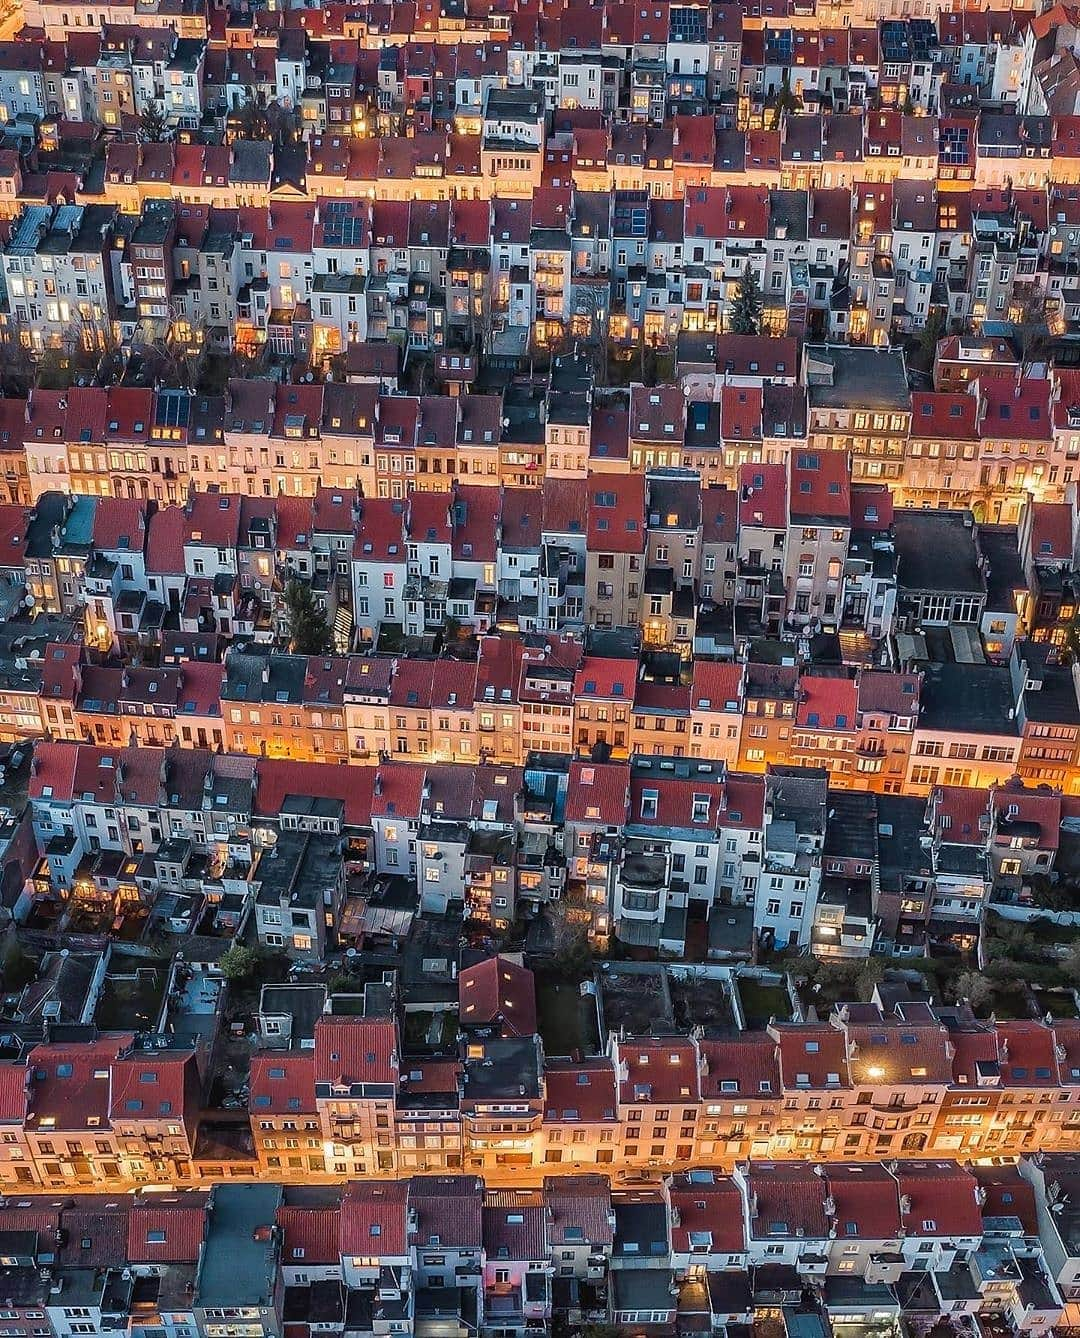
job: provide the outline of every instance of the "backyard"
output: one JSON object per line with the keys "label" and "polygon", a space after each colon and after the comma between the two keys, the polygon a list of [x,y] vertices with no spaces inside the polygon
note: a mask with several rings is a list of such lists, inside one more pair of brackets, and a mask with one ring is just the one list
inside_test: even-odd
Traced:
{"label": "backyard", "polygon": [[568,1056],[577,1050],[588,1056],[597,1052],[599,1045],[595,995],[590,994],[582,995],[577,985],[542,980],[537,982],[537,1000],[538,1026],[543,1041],[545,1054],[552,1056]]}
{"label": "backyard", "polygon": [[746,975],[741,975],[736,978],[736,985],[747,1029],[758,1030],[765,1028],[771,1020],[786,1021],[791,1019],[792,1012],[788,991],[782,981],[772,982]]}
{"label": "backyard", "polygon": [[150,1030],[156,1027],[164,998],[167,971],[165,967],[148,964],[145,959],[126,959],[114,952],[94,1015],[95,1024],[102,1030]]}
{"label": "backyard", "polygon": [[675,1025],[681,1030],[700,1026],[708,1033],[730,1032],[734,1026],[734,1012],[732,1008],[727,978],[707,976],[703,971],[688,971],[668,970],[668,982]]}
{"label": "backyard", "polygon": [[457,1039],[458,1025],[456,1014],[449,1010],[406,1010],[404,1014],[404,1040],[406,1048],[442,1050],[452,1046]]}

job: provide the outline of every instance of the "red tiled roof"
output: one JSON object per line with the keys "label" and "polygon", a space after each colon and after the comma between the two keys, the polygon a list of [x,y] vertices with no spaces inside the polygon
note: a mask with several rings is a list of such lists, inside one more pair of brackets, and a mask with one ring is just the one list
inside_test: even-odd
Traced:
{"label": "red tiled roof", "polygon": [[407,1181],[350,1181],[342,1198],[340,1216],[340,1250],[342,1256],[399,1258],[408,1255],[407,1230],[410,1187]]}
{"label": "red tiled roof", "polygon": [[489,1263],[505,1259],[517,1262],[547,1262],[550,1253],[546,1208],[542,1192],[535,1189],[492,1189],[487,1192],[482,1212],[484,1247]]}
{"label": "red tiled roof", "polygon": [[694,662],[691,708],[717,712],[722,711],[739,712],[742,696],[743,669],[741,665],[700,659]]}
{"label": "red tiled roof", "polygon": [[882,1164],[868,1162],[856,1164],[828,1163],[824,1166],[824,1177],[834,1205],[833,1217],[837,1237],[842,1239],[889,1240],[898,1237],[901,1229],[900,1206],[895,1180]]}
{"label": "red tiled roof", "polygon": [[534,980],[532,971],[503,956],[495,956],[461,971],[459,977],[459,1016],[463,1026],[480,1027],[497,1024],[502,1037],[529,1036],[535,1034],[537,1021]]}
{"label": "red tiled roof", "polygon": [[372,810],[373,769],[345,767],[331,763],[299,762],[282,759],[259,758],[256,771],[257,783],[254,811],[257,816],[274,817],[280,813],[286,796],[293,795],[342,800],[345,806],[345,823],[355,827],[366,825]]}
{"label": "red tiled roof", "polygon": [[952,1067],[954,1083],[959,1086],[977,1086],[983,1073],[996,1073],[998,1054],[996,1036],[992,1026],[978,1023],[971,1019],[969,1025],[949,1031],[954,1051]]}
{"label": "red tiled roof", "polygon": [[544,1178],[544,1195],[550,1214],[550,1238],[553,1246],[578,1243],[582,1240],[590,1244],[609,1245],[613,1242],[612,1209],[610,1178],[604,1175],[584,1174],[582,1175],[548,1176]]}
{"label": "red tiled roof", "polygon": [[169,1119],[181,1122],[186,1112],[189,1077],[193,1074],[194,1056],[189,1052],[156,1051],[148,1053],[135,1052],[115,1061],[112,1067],[110,1115],[113,1121],[147,1120],[154,1121]]}
{"label": "red tiled roof", "polygon": [[721,815],[721,827],[726,828],[750,830],[761,829],[764,819],[765,789],[765,777],[730,773],[724,787],[726,803]]}
{"label": "red tiled roof", "polygon": [[353,549],[353,557],[362,561],[395,562],[403,566],[406,559],[404,536],[405,503],[401,500],[385,498],[364,498],[360,504],[360,519],[356,527]]}
{"label": "red tiled roof", "polygon": [[645,475],[604,475],[591,474],[588,481],[587,526],[587,548],[594,552],[642,553],[645,546]]}
{"label": "red tiled roof", "polygon": [[416,1226],[410,1234],[412,1243],[422,1246],[437,1238],[439,1244],[446,1247],[479,1248],[483,1240],[482,1213],[484,1186],[479,1177],[466,1175],[415,1176],[409,1183],[408,1196],[409,1207],[416,1210]]}
{"label": "red tiled roof", "polygon": [[310,1264],[325,1265],[338,1262],[341,1257],[341,1198],[336,1188],[331,1188],[326,1196],[320,1194],[317,1201],[307,1202],[305,1196],[308,1190],[292,1191],[285,1186],[285,1200],[277,1210],[276,1221],[282,1232],[281,1260],[284,1265]]}
{"label": "red tiled roof", "polygon": [[198,1261],[206,1226],[206,1194],[192,1192],[176,1198],[156,1198],[151,1205],[134,1204],[128,1220],[127,1257],[132,1263],[193,1264]]}
{"label": "red tiled roof", "polygon": [[311,498],[282,495],[276,499],[275,511],[277,524],[277,546],[280,551],[310,551],[313,519]]}
{"label": "red tiled roof", "polygon": [[[716,828],[722,821],[724,792],[719,779],[721,768],[716,763],[713,776],[702,776],[697,779],[661,779],[654,775],[637,775],[631,780],[629,820],[636,826],[653,827],[675,827],[700,830],[703,835]],[[643,802],[645,789],[656,795],[654,811],[648,816],[650,810]],[[696,808],[695,797],[706,797],[708,807]]]}
{"label": "red tiled roof", "polygon": [[398,1072],[396,1027],[393,1019],[323,1016],[315,1024],[315,1080],[317,1084],[327,1083],[332,1086],[361,1084],[396,1085]]}
{"label": "red tiled roof", "polygon": [[980,379],[979,385],[982,401],[981,436],[985,438],[1027,441],[1046,441],[1051,437],[1051,386],[1049,381],[1030,378],[1020,381],[1014,376]]}
{"label": "red tiled roof", "polygon": [[744,1220],[740,1190],[729,1177],[706,1170],[673,1175],[669,1188],[671,1249],[685,1254],[692,1249],[691,1236],[710,1236],[710,1253],[739,1254],[745,1251]]}
{"label": "red tiled roof", "polygon": [[1059,1019],[1052,1024],[1057,1043],[1062,1051],[1058,1066],[1062,1085],[1073,1086],[1080,1085],[1080,1021],[1073,1019]]}
{"label": "red tiled roof", "polygon": [[1034,1186],[1022,1176],[1017,1165],[994,1165],[988,1166],[972,1164],[970,1169],[984,1195],[984,1200],[981,1206],[981,1215],[984,1223],[993,1218],[1014,1217],[1019,1219],[1026,1235],[1033,1236],[1038,1234],[1037,1210]]}
{"label": "red tiled roof", "polygon": [[786,472],[783,465],[747,463],[741,466],[739,472],[740,497],[739,504],[739,521],[742,526],[762,527],[787,530],[787,487]]}
{"label": "red tiled roof", "polygon": [[737,536],[737,494],[735,490],[724,487],[710,487],[701,489],[702,525],[702,543],[734,543]]}
{"label": "red tiled roof", "polygon": [[976,1196],[976,1183],[969,1170],[953,1162],[907,1162],[898,1163],[895,1173],[901,1196],[901,1218],[906,1233],[911,1237],[979,1237],[982,1233],[982,1220]]}
{"label": "red tiled roof", "polygon": [[185,544],[223,549],[234,548],[238,543],[240,514],[240,495],[224,493],[194,492],[183,509],[186,515]]}
{"label": "red tiled roof", "polygon": [[575,674],[574,687],[574,696],[590,699],[624,700],[628,702],[632,700],[637,676],[637,660],[629,659],[585,656]]}
{"label": "red tiled roof", "polygon": [[732,1038],[705,1038],[699,1043],[705,1066],[701,1081],[703,1099],[709,1100],[725,1096],[730,1098],[767,1100],[780,1094],[780,1077],[776,1044],[770,1036],[764,1033],[747,1032]]}
{"label": "red tiled roof", "polygon": [[999,1021],[996,1027],[1002,1085],[1008,1087],[1026,1087],[1057,1086],[1059,1078],[1053,1030],[1040,1021]]}
{"label": "red tiled roof", "polygon": [[872,714],[905,717],[917,716],[919,709],[919,695],[922,677],[917,673],[897,673],[881,670],[863,670],[857,678],[857,699],[859,715]]}
{"label": "red tiled roof", "polygon": [[759,377],[764,380],[797,376],[799,358],[797,340],[787,337],[775,338],[767,336],[724,333],[716,337],[716,357],[718,369],[739,377]]}
{"label": "red tiled roof", "polygon": [[942,841],[952,844],[984,845],[986,841],[989,828],[989,805],[987,793],[980,789],[955,786],[937,786],[933,792],[935,830]]}
{"label": "red tiled roof", "polygon": [[182,507],[168,506],[154,512],[149,521],[146,551],[146,568],[149,573],[172,574],[181,574],[185,571],[184,554],[184,540],[187,527],[187,518]]}
{"label": "red tiled roof", "polygon": [[829,1222],[825,1212],[826,1187],[823,1179],[809,1164],[750,1162],[747,1175],[747,1183],[752,1203],[758,1211],[751,1217],[750,1234],[753,1239],[773,1238],[778,1239],[801,1237],[821,1239],[828,1237]]}
{"label": "red tiled roof", "polygon": [[759,385],[725,385],[720,392],[720,433],[726,442],[761,442],[761,402],[765,393]]}
{"label": "red tiled roof", "polygon": [[848,526],[851,516],[851,498],[850,493],[851,473],[848,452],[835,450],[817,450],[813,451],[794,451],[789,457],[789,502],[792,521],[821,519],[836,525]]}
{"label": "red tiled roof", "polygon": [[27,1127],[36,1133],[54,1127],[57,1131],[109,1127],[111,1078],[113,1062],[120,1051],[132,1042],[133,1037],[129,1034],[106,1036],[88,1044],[42,1044],[31,1051],[28,1060],[31,1076]]}
{"label": "red tiled roof", "polygon": [[629,793],[629,766],[625,763],[592,763],[575,759],[571,764],[568,786],[565,818],[568,823],[596,823],[606,826],[618,826],[625,823]]}
{"label": "red tiled roof", "polygon": [[609,1058],[593,1058],[585,1060],[550,1060],[545,1065],[545,1122],[563,1122],[582,1123],[615,1121],[617,1117],[616,1081],[614,1065]]}
{"label": "red tiled roof", "polygon": [[1074,509],[1069,503],[1032,502],[1031,555],[1037,565],[1040,561],[1071,561],[1073,554],[1073,531]]}
{"label": "red tiled roof", "polygon": [[822,677],[804,674],[799,681],[799,697],[796,714],[797,725],[804,728],[843,731],[854,730],[857,708],[857,688],[853,679],[828,676]]}
{"label": "red tiled roof", "polygon": [[1014,784],[994,788],[992,795],[992,804],[999,830],[1006,832],[1010,823],[1016,822],[1036,825],[1039,829],[1037,840],[1040,848],[1044,850],[1058,850],[1062,815],[1062,796],[1058,793],[1047,793],[1042,790],[1026,790]]}
{"label": "red tiled roof", "polygon": [[978,417],[979,404],[976,395],[965,392],[915,392],[912,397],[911,437],[921,439],[975,441],[979,438]]}
{"label": "red tiled roof", "polygon": [[843,1029],[848,1038],[850,1048],[849,1063],[853,1083],[881,1087],[911,1083],[950,1083],[952,1076],[952,1064],[946,1029],[939,1024],[897,1022],[889,1017],[879,1021],[845,1025]]}
{"label": "red tiled roof", "polygon": [[66,1237],[58,1252],[61,1265],[65,1267],[90,1268],[119,1268],[127,1263],[128,1221],[131,1203],[122,1199],[102,1203],[101,1196],[86,1195],[72,1201],[62,1209],[61,1221]]}
{"label": "red tiled roof", "polygon": [[141,553],[145,542],[146,502],[141,500],[104,497],[98,499],[93,519],[92,540],[95,549],[108,552],[122,550]]}
{"label": "red tiled roof", "polygon": [[884,531],[892,524],[894,508],[891,491],[886,484],[853,484],[851,489],[852,523],[853,529],[873,532]]}
{"label": "red tiled roof", "polygon": [[23,1125],[27,1110],[27,1066],[21,1062],[0,1064],[0,1122]]}
{"label": "red tiled roof", "polygon": [[0,567],[22,567],[25,555],[28,524],[26,508],[20,504],[14,503],[0,504]]}
{"label": "red tiled roof", "polygon": [[225,682],[225,667],[221,664],[212,662],[186,661],[181,664],[181,683],[178,695],[178,706],[182,712],[199,716],[221,716],[220,704],[221,692]]}
{"label": "red tiled roof", "polygon": [[625,1075],[620,1082],[620,1100],[622,1104],[664,1104],[682,1101],[694,1103],[699,1097],[699,1074],[695,1046],[690,1040],[676,1039],[642,1038],[623,1042],[619,1047],[619,1061],[625,1068]]}
{"label": "red tiled roof", "polygon": [[827,1088],[839,1089],[851,1086],[843,1037],[828,1024],[815,1024],[776,1024],[772,1029],[778,1038],[781,1074],[785,1089],[805,1090]]}
{"label": "red tiled roof", "polygon": [[317,1108],[315,1098],[315,1056],[309,1052],[300,1054],[278,1053],[257,1053],[252,1058],[250,1069],[249,1109],[253,1118],[261,1114],[315,1113]]}
{"label": "red tiled roof", "polygon": [[70,801],[73,795],[79,747],[76,743],[56,741],[38,741],[35,745],[28,790],[30,799],[50,798]]}

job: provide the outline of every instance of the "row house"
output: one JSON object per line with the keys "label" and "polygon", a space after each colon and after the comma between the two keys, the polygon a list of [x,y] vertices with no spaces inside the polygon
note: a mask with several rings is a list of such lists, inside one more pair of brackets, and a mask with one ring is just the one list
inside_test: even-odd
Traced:
{"label": "row house", "polygon": [[[963,1008],[910,1005],[891,1015],[872,1005],[841,1005],[823,1023],[779,1024],[729,1040],[612,1036],[606,1058],[543,1060],[535,1035],[464,1037],[460,1055],[415,1060],[400,1056],[393,1017],[380,1015],[384,985],[368,987],[360,1014],[323,1013],[314,1023],[314,1048],[257,1055],[249,1108],[261,1174],[290,1180],[409,1174],[420,1162],[429,1174],[514,1167],[526,1177],[623,1165],[645,1169],[708,1164],[730,1168],[745,1156],[774,1161],[787,1179],[816,1158],[831,1176],[834,1163],[874,1156],[878,1167],[896,1157],[926,1157],[955,1173],[959,1158],[1066,1152],[1075,1145],[1076,1125],[1068,1110],[1072,1080],[1057,1053],[1074,1045],[1073,1031],[1063,1023],[979,1023]],[[11,1182],[58,1188],[96,1181],[187,1179],[194,1143],[193,1052],[130,1039],[92,1036],[39,1047],[30,1057],[27,1094],[7,1107],[14,1132],[4,1169]],[[69,1070],[85,1073],[87,1097],[101,1084],[100,1099],[78,1110],[62,1097]]]}
{"label": "row house", "polygon": [[[749,1158],[725,1176],[702,1168],[670,1173],[649,1188],[617,1188],[600,1175],[551,1175],[534,1189],[497,1189],[475,1175],[374,1179],[316,1191],[283,1184],[219,1185],[209,1192],[184,1191],[110,1204],[104,1221],[92,1222],[87,1197],[56,1204],[32,1195],[12,1209],[22,1251],[11,1265],[30,1306],[58,1299],[29,1285],[44,1266],[63,1300],[82,1294],[80,1273],[103,1283],[90,1297],[89,1315],[117,1321],[170,1308],[200,1335],[213,1332],[224,1292],[209,1249],[226,1245],[234,1272],[243,1256],[244,1234],[263,1214],[272,1229],[242,1300],[246,1320],[269,1334],[313,1304],[330,1317],[371,1313],[370,1323],[408,1332],[432,1322],[466,1324],[484,1333],[527,1330],[555,1320],[629,1323],[748,1322],[781,1304],[830,1333],[884,1310],[894,1322],[965,1325],[1013,1322],[1041,1334],[1062,1317],[1068,1297],[1061,1214],[1051,1215],[1073,1173],[1066,1157],[1002,1168],[907,1159],[889,1165],[852,1161],[814,1169]],[[62,1304],[46,1305],[49,1334],[70,1332]],[[124,1248],[140,1292],[123,1285]],[[81,1256],[61,1243],[79,1233]]]}

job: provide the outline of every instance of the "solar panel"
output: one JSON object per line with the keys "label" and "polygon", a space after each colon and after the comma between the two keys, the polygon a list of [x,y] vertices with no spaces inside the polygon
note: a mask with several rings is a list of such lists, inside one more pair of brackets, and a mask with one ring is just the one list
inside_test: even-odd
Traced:
{"label": "solar panel", "polygon": [[705,11],[697,8],[675,7],[670,11],[670,29],[672,40],[689,43],[703,43],[707,41],[707,25]]}
{"label": "solar panel", "polygon": [[165,390],[158,393],[156,407],[156,422],[158,426],[177,427],[186,425],[189,416],[190,398],[184,391]]}
{"label": "solar panel", "polygon": [[327,245],[350,247],[362,246],[364,239],[364,217],[354,212],[351,202],[345,201],[334,201],[328,206],[324,233]]}

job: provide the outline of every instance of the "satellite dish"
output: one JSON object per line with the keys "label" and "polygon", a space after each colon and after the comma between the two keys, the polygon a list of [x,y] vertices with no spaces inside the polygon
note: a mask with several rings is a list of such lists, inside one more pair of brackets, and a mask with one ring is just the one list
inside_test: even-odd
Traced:
{"label": "satellite dish", "polygon": [[33,594],[28,593],[22,601],[24,606],[29,609],[34,607],[36,600]]}

